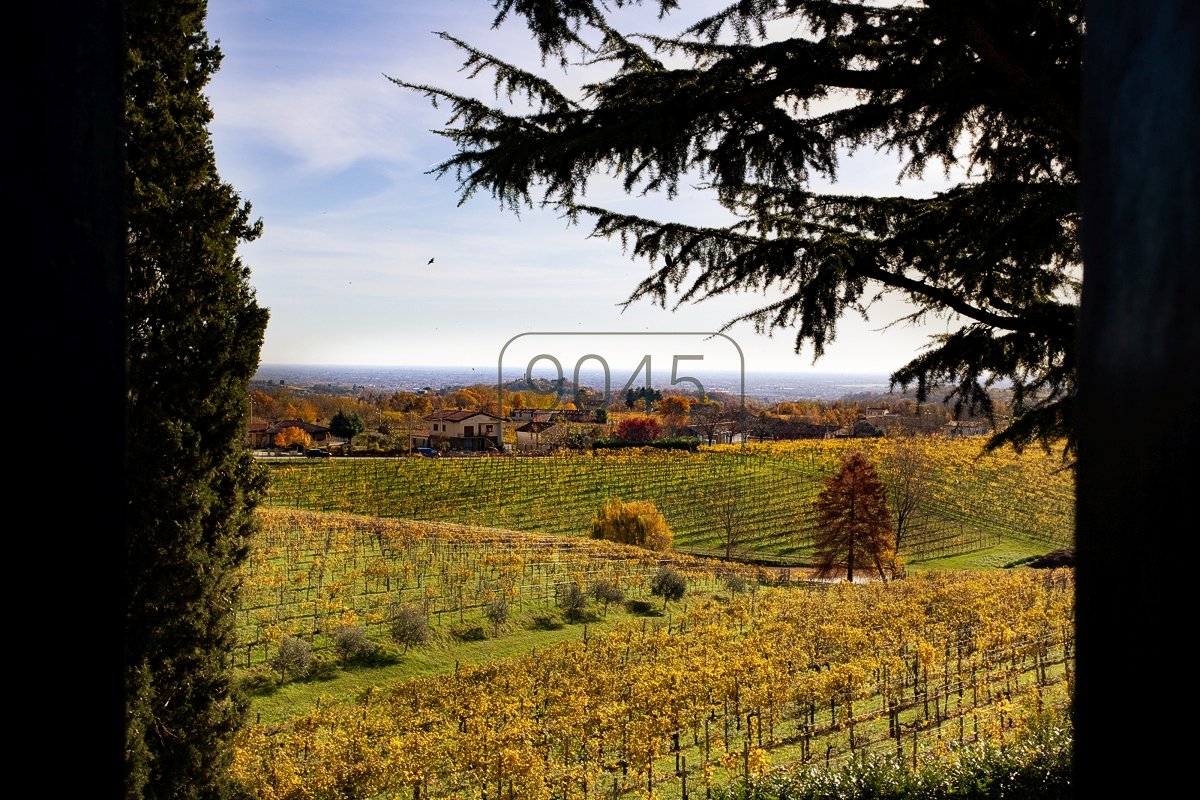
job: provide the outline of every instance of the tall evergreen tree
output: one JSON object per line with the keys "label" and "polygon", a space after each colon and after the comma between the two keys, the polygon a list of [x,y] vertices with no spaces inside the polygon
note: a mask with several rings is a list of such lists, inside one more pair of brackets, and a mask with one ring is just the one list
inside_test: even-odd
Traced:
{"label": "tall evergreen tree", "polygon": [[[916,385],[923,400],[935,385],[949,385],[946,401],[991,413],[987,388],[1000,378],[1012,383],[1014,422],[991,443],[1068,440],[1073,451],[1072,412],[1075,390],[1075,336],[1080,278],[1078,154],[1083,28],[1082,0],[920,0],[742,0],[672,36],[623,34],[605,17],[608,12],[643,0],[494,0],[497,26],[511,15],[523,16],[543,55],[567,69],[577,51],[590,70],[575,93],[444,33],[440,35],[466,52],[465,72],[494,74],[496,95],[530,103],[506,108],[433,86],[392,80],[453,109],[442,133],[458,151],[432,171],[457,177],[463,201],[482,190],[513,211],[532,205],[553,206],[572,219],[592,216],[595,236],[616,238],[653,269],[627,300],[686,303],[736,291],[769,295],[763,306],[740,317],[766,332],[795,327],[795,348],[822,355],[844,313],[862,313],[885,295],[905,300],[913,311],[895,322],[945,319],[947,332],[891,375],[895,385]],[[652,219],[585,204],[588,183],[610,174],[630,193],[663,192],[669,197],[689,183],[708,189],[735,221],[724,228]],[[932,169],[964,167],[968,175],[949,190],[922,196],[857,196],[826,189],[818,182],[835,179],[844,154],[868,147],[890,152],[898,158],[898,178],[920,178]],[[673,0],[644,0],[665,15],[688,7]]]}
{"label": "tall evergreen tree", "polygon": [[348,412],[341,409],[332,417],[330,424],[330,430],[333,435],[349,440],[365,430],[365,424],[356,412]]}
{"label": "tall evergreen tree", "polygon": [[248,383],[257,368],[268,313],[256,304],[247,269],[236,255],[236,246],[259,235],[261,223],[251,220],[250,207],[218,176],[208,128],[212,113],[203,91],[221,58],[205,31],[205,0],[129,0],[126,12],[127,58],[126,85],[128,241],[127,246],[128,310],[128,491],[125,656],[126,694],[125,750],[126,798],[206,798],[227,796],[231,789],[226,776],[232,741],[247,708],[231,681],[234,612],[238,604],[237,566],[244,560],[265,478],[244,446]]}

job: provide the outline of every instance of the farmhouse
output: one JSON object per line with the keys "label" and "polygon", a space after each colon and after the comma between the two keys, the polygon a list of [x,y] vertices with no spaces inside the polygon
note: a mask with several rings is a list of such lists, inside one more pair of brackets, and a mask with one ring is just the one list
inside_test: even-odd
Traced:
{"label": "farmhouse", "polygon": [[696,438],[710,445],[715,444],[723,444],[738,443],[742,442],[742,436],[737,430],[737,423],[731,420],[724,420],[716,422],[685,426],[680,432],[683,437]]}
{"label": "farmhouse", "polygon": [[510,413],[509,419],[514,422],[554,422],[591,423],[596,421],[596,411],[580,409],[548,409],[516,408]]}
{"label": "farmhouse", "polygon": [[985,420],[962,420],[960,421],[950,421],[946,423],[944,428],[945,434],[948,438],[953,438],[971,436],[980,436],[992,434],[992,426]]}
{"label": "farmhouse", "polygon": [[270,423],[260,422],[252,422],[247,425],[246,440],[246,445],[252,448],[265,448],[271,446],[271,435],[267,434],[270,427]]}
{"label": "farmhouse", "polygon": [[517,449],[524,451],[542,450],[553,449],[562,439],[562,432],[558,423],[549,421],[530,421],[516,428]]}
{"label": "farmhouse", "polygon": [[410,436],[410,444],[413,449],[423,447],[471,452],[480,452],[500,447],[499,428],[500,418],[479,410],[441,410],[427,415],[421,419],[429,427],[414,431]]}
{"label": "farmhouse", "polygon": [[836,430],[833,434],[833,438],[871,438],[884,436],[884,431],[878,426],[873,423],[863,416],[861,416],[851,425],[845,426]]}

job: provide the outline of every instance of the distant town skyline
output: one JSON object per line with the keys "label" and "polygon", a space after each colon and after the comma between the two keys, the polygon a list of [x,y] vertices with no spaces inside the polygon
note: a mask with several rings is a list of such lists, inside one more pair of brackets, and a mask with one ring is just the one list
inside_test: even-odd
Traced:
{"label": "distant town skyline", "polygon": [[[426,172],[453,153],[449,142],[431,132],[447,123],[447,112],[387,78],[447,87],[490,101],[492,84],[486,76],[469,82],[459,71],[462,54],[433,32],[443,31],[569,86],[580,78],[542,67],[521,18],[512,18],[493,31],[494,8],[488,0],[436,4],[359,1],[333,4],[263,0],[241,3],[210,1],[207,34],[223,50],[223,63],[207,90],[215,117],[210,125],[218,168],[264,222],[263,236],[240,249],[261,303],[272,312],[260,360],[265,364],[422,365],[484,365],[493,363],[507,339],[527,331],[711,332],[776,298],[766,294],[729,296],[670,310],[643,301],[622,310],[621,305],[650,268],[623,255],[618,242],[589,239],[587,223],[571,227],[551,211],[530,210],[517,217],[483,196],[461,204],[452,178],[437,180]],[[930,327],[886,326],[909,311],[889,299],[870,308],[868,321],[851,315],[840,322],[837,338],[814,365],[812,352],[793,353],[794,331],[778,331],[770,338],[741,323],[725,331],[744,351],[747,368],[760,371],[890,373],[919,353],[931,334],[956,329],[957,322],[935,321]],[[710,197],[686,192],[676,201],[627,197],[613,184],[598,180],[590,199],[598,205],[697,224],[722,224],[729,219]],[[865,153],[843,161],[838,192],[926,195],[951,185],[950,179],[897,185],[899,165],[892,157]],[[674,32],[726,3],[698,2],[659,24],[645,7],[617,13],[624,29]],[[612,347],[633,359],[644,349],[631,338],[629,348]]]}
{"label": "distant town skyline", "polygon": [[[472,385],[497,386],[497,376],[494,365],[459,366],[455,365],[430,366],[310,365],[262,364],[254,378],[257,383],[301,387],[343,387],[371,392],[418,391],[428,388],[435,390]],[[888,391],[888,375],[880,373],[775,372],[748,370],[744,375],[729,372],[707,373],[696,370],[705,390],[713,395],[778,400],[820,399],[831,400],[859,393],[882,393]],[[695,389],[691,383],[681,382],[672,387],[667,374],[656,370],[652,384],[661,390],[672,388],[687,391]],[[581,373],[580,385],[599,390],[604,384],[597,370]],[[614,369],[609,392],[619,396],[630,374]],[[523,377],[506,373],[504,384],[513,392],[514,381]],[[635,390],[644,384],[644,374],[640,374],[631,387]],[[566,381],[571,381],[574,375],[567,374]],[[544,372],[534,377],[549,377]]]}

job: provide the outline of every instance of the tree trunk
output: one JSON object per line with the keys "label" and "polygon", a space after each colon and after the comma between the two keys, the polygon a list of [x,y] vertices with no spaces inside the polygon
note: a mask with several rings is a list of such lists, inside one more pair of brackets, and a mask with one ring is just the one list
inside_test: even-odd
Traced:
{"label": "tree trunk", "polygon": [[[1195,495],[1200,387],[1200,269],[1200,164],[1195,151],[1200,122],[1200,15],[1193,0],[1165,0],[1147,5],[1097,0],[1088,3],[1082,114],[1082,251],[1085,268],[1080,312],[1077,416],[1078,456],[1076,513],[1078,641],[1074,699],[1076,770],[1073,782],[1081,796],[1104,794],[1115,777],[1136,780],[1144,796],[1168,795],[1187,767],[1186,742],[1177,738],[1112,736],[1108,729],[1112,688],[1126,680],[1129,655],[1158,647],[1187,623],[1172,593],[1181,576],[1171,574],[1169,561],[1156,560],[1150,569],[1131,569],[1131,556],[1179,552],[1181,527],[1163,523],[1164,509],[1181,508],[1181,499]],[[1159,424],[1112,424],[1133,407],[1171,409]],[[1183,684],[1190,676],[1183,660],[1171,660],[1155,673],[1163,685]],[[1165,769],[1143,770],[1146,763],[1173,765]]]}

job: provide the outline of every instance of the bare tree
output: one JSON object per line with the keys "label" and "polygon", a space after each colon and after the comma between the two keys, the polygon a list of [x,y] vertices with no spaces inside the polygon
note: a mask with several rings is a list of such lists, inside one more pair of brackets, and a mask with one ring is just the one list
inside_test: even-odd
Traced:
{"label": "bare tree", "polygon": [[895,532],[892,567],[894,572],[897,567],[896,561],[909,533],[920,518],[928,514],[932,483],[930,476],[931,463],[921,440],[915,437],[907,437],[896,441],[880,468],[881,476],[887,489],[888,504],[895,520]]}
{"label": "bare tree", "polygon": [[732,413],[719,403],[711,400],[705,400],[692,405],[689,418],[691,427],[702,435],[709,446],[717,442],[718,438],[732,439],[732,434],[736,429],[738,420],[736,414]]}
{"label": "bare tree", "polygon": [[709,489],[704,496],[720,527],[721,543],[724,549],[724,555],[727,560],[731,560],[743,541],[745,534],[745,529],[743,525],[744,505],[736,486],[726,481]]}

